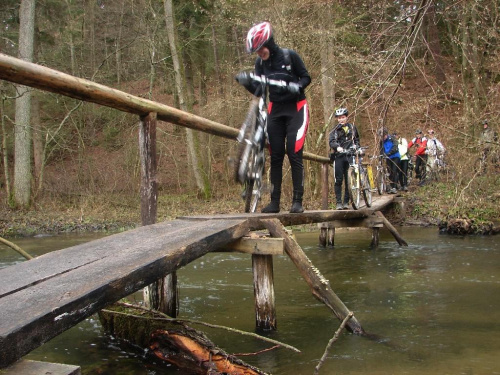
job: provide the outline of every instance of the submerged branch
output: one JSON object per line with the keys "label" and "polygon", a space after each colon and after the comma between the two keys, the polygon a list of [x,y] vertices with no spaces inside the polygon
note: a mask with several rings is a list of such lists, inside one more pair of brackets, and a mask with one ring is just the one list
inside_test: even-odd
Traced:
{"label": "submerged branch", "polygon": [[[172,318],[165,314],[158,311],[127,303],[117,302],[116,305],[118,305],[130,308],[146,311],[161,316],[158,318],[147,318],[150,319],[160,321],[166,321],[174,323],[185,323],[196,324],[206,326],[212,328],[223,329],[232,332],[252,337],[267,342],[274,344],[301,354],[300,350],[290,345],[271,339],[262,336],[254,333],[239,330],[234,328],[188,319],[184,319]],[[145,319],[147,317],[138,316],[131,314],[112,311],[112,313],[123,315],[127,315],[133,317]]]}
{"label": "submerged branch", "polygon": [[14,250],[16,251],[28,260],[34,259],[33,258],[33,257],[21,248],[13,243],[1,237],[0,238],[0,242],[10,247]]}
{"label": "submerged branch", "polygon": [[324,353],[317,366],[316,366],[314,374],[317,375],[328,354],[329,351],[334,342],[338,340],[340,334],[345,327],[349,319],[353,318],[353,312],[349,312],[349,313],[344,319],[332,338],[330,340],[328,343]]}

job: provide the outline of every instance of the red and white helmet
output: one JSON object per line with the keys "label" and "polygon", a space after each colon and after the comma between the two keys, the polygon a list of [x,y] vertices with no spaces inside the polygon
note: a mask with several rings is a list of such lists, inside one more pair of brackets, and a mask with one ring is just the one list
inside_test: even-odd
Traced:
{"label": "red and white helmet", "polygon": [[252,53],[258,50],[267,42],[273,37],[273,33],[271,25],[269,22],[262,22],[252,27],[249,31],[247,35],[246,44],[246,48],[247,52]]}

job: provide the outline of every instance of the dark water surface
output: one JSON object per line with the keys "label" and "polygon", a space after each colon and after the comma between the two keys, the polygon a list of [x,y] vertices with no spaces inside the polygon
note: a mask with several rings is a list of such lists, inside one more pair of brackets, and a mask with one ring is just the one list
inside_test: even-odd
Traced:
{"label": "dark water surface", "polygon": [[[369,249],[371,233],[365,230],[342,231],[336,235],[336,248],[325,249],[318,246],[318,233],[295,233],[298,241],[312,262],[329,281],[333,289],[361,323],[366,331],[384,337],[383,343],[345,333],[334,344],[319,374],[500,374],[500,248],[497,237],[462,237],[439,235],[436,228],[398,228],[410,245],[406,248],[400,247],[388,233],[382,232],[380,248],[374,252]],[[300,354],[281,349],[242,359],[272,374],[312,374],[327,345],[340,323],[324,305],[316,300],[292,263],[286,256],[276,256],[274,260],[274,269],[278,330],[267,336],[294,346],[301,350]],[[208,255],[178,271],[180,294],[180,317],[223,325],[251,332],[255,331],[251,262],[250,255],[218,253]],[[140,353],[103,334],[97,317],[93,316],[29,354],[26,358],[30,359],[80,365],[84,374],[181,374],[173,368],[145,361]],[[231,353],[254,353],[271,345],[255,339],[205,327],[193,326],[206,332],[214,343]],[[96,235],[82,235],[18,239],[14,241],[34,256],[94,239]],[[0,268],[24,260],[13,251],[2,246],[0,250]],[[135,293],[134,298],[141,299],[141,293]]]}

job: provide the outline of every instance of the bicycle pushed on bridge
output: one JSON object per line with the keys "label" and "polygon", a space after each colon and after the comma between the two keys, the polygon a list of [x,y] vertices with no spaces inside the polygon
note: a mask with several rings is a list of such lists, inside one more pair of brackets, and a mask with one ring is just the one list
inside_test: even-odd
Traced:
{"label": "bicycle pushed on bridge", "polygon": [[243,72],[238,74],[237,80],[241,85],[246,86],[251,82],[255,82],[259,83],[255,96],[252,100],[246,117],[239,131],[237,138],[239,145],[235,168],[235,178],[237,182],[243,185],[243,191],[242,196],[245,203],[245,213],[256,212],[257,207],[262,195],[263,185],[263,177],[265,170],[265,161],[266,159],[265,150],[267,139],[267,104],[266,99],[268,86],[272,85],[285,88],[288,86],[287,81],[268,79],[264,76],[258,76],[253,73]]}
{"label": "bicycle pushed on bridge", "polygon": [[349,195],[352,207],[356,210],[360,208],[361,204],[361,195],[363,198],[367,207],[371,207],[372,203],[372,189],[368,171],[362,163],[364,152],[368,147],[361,147],[353,146],[341,152],[347,156],[349,164],[347,179]]}

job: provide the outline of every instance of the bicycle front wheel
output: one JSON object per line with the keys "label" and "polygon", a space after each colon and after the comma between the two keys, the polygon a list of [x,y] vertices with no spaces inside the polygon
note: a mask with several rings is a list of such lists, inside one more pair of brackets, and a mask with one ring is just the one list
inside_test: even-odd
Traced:
{"label": "bicycle front wheel", "polygon": [[352,206],[355,210],[359,209],[360,203],[361,193],[359,175],[358,171],[353,167],[350,167],[348,171],[348,178],[349,190],[351,201]]}
{"label": "bicycle front wheel", "polygon": [[372,203],[372,193],[368,175],[366,170],[364,169],[363,168],[361,175],[362,182],[361,180],[362,191],[363,197],[367,207],[371,207]]}

